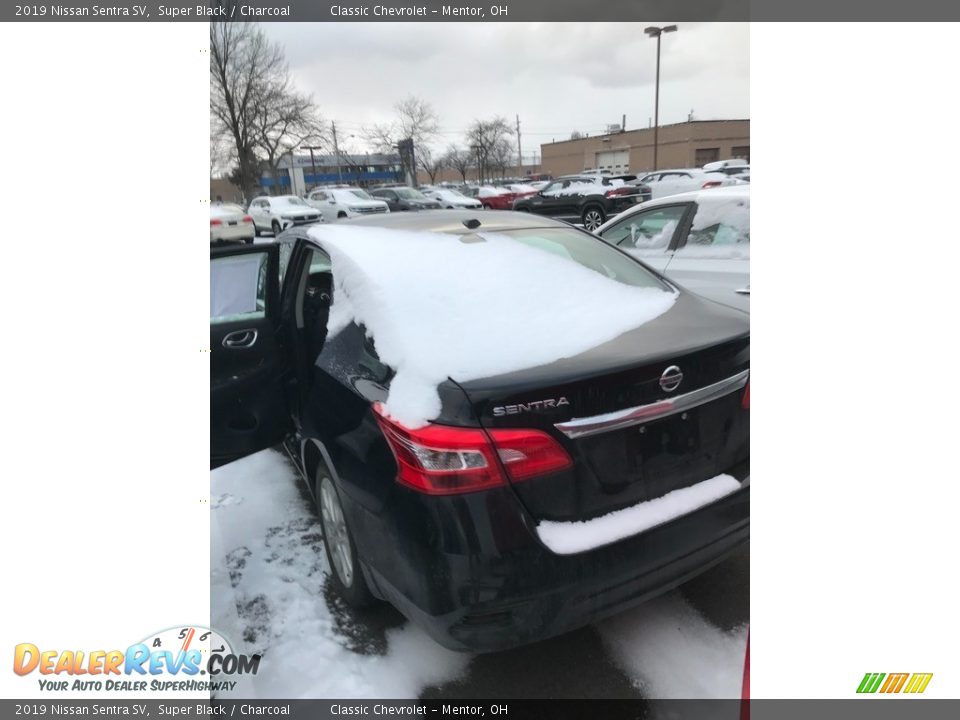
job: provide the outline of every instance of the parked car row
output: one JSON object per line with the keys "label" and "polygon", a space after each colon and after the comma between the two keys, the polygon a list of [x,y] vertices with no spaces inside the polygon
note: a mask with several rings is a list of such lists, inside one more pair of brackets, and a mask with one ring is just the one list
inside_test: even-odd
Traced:
{"label": "parked car row", "polygon": [[275,235],[292,226],[349,219],[390,212],[438,209],[472,209],[515,210],[549,216],[583,225],[589,231],[594,231],[618,214],[639,204],[694,191],[749,184],[751,168],[745,160],[731,159],[709,163],[703,167],[659,170],[641,176],[627,174],[615,175],[606,170],[596,169],[552,180],[511,178],[498,180],[497,184],[425,185],[417,189],[397,184],[379,186],[369,190],[348,186],[314,188],[304,199],[293,195],[263,196],[254,199],[246,211],[237,205],[221,204],[211,206],[211,242],[250,242],[265,231]]}

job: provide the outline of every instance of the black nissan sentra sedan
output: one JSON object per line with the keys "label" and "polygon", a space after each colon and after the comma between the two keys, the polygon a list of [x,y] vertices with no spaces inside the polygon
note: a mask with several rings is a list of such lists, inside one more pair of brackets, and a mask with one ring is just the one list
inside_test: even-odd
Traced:
{"label": "black nissan sentra sedan", "polygon": [[[354,300],[346,281],[360,266],[338,265],[338,253],[314,231],[294,227],[269,244],[211,248],[211,466],[218,466],[283,441],[317,502],[333,589],[350,605],[388,601],[447,648],[490,651],[538,641],[631,608],[701,573],[747,541],[749,528],[749,319],[747,314],[698,297],[596,237],[558,221],[515,212],[430,211],[371,217],[341,224],[394,232],[397,263],[408,250],[403,232],[440,233],[452,243],[481,243],[493,235],[542,250],[545,266],[561,257],[613,281],[669,294],[669,307],[652,319],[584,350],[557,359],[485,377],[446,377],[430,390],[437,398],[429,421],[408,425],[391,416],[392,390],[400,371],[383,360],[390,343],[356,321],[332,323],[331,307]],[[445,269],[432,266],[404,292],[434,301],[430,279]],[[513,338],[489,330],[482,342],[508,360]],[[589,303],[585,288],[569,286],[563,292]],[[478,308],[498,307],[494,297],[473,297]],[[416,319],[416,330],[430,329],[431,312]],[[383,303],[412,303],[418,297],[384,298]],[[599,306],[599,313],[623,313],[626,308]],[[439,350],[457,337],[437,337]]]}

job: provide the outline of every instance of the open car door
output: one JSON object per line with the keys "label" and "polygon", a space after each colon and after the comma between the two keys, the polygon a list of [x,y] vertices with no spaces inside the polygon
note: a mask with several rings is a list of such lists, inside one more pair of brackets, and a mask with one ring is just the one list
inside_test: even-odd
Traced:
{"label": "open car door", "polygon": [[285,360],[279,332],[280,311],[279,292],[279,247],[272,244],[211,247],[210,275],[211,391],[210,414],[211,421],[210,454],[212,468],[264,449],[280,441],[291,428],[291,420],[286,405],[283,387]]}

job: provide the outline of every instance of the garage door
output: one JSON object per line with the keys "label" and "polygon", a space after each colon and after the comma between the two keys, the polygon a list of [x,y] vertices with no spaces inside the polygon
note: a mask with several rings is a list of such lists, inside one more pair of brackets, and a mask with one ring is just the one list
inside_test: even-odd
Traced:
{"label": "garage door", "polygon": [[629,150],[615,150],[611,151],[605,151],[596,153],[596,163],[595,167],[602,170],[608,170],[614,173],[621,172],[627,172],[629,168]]}

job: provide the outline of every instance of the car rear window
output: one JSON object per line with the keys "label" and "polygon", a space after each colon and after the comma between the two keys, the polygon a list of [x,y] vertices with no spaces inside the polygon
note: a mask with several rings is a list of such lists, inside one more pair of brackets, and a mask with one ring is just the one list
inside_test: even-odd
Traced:
{"label": "car rear window", "polygon": [[609,278],[624,284],[639,287],[653,287],[666,290],[670,288],[642,265],[633,259],[599,239],[574,229],[558,228],[526,228],[497,233],[511,238],[525,244],[568,259]]}

